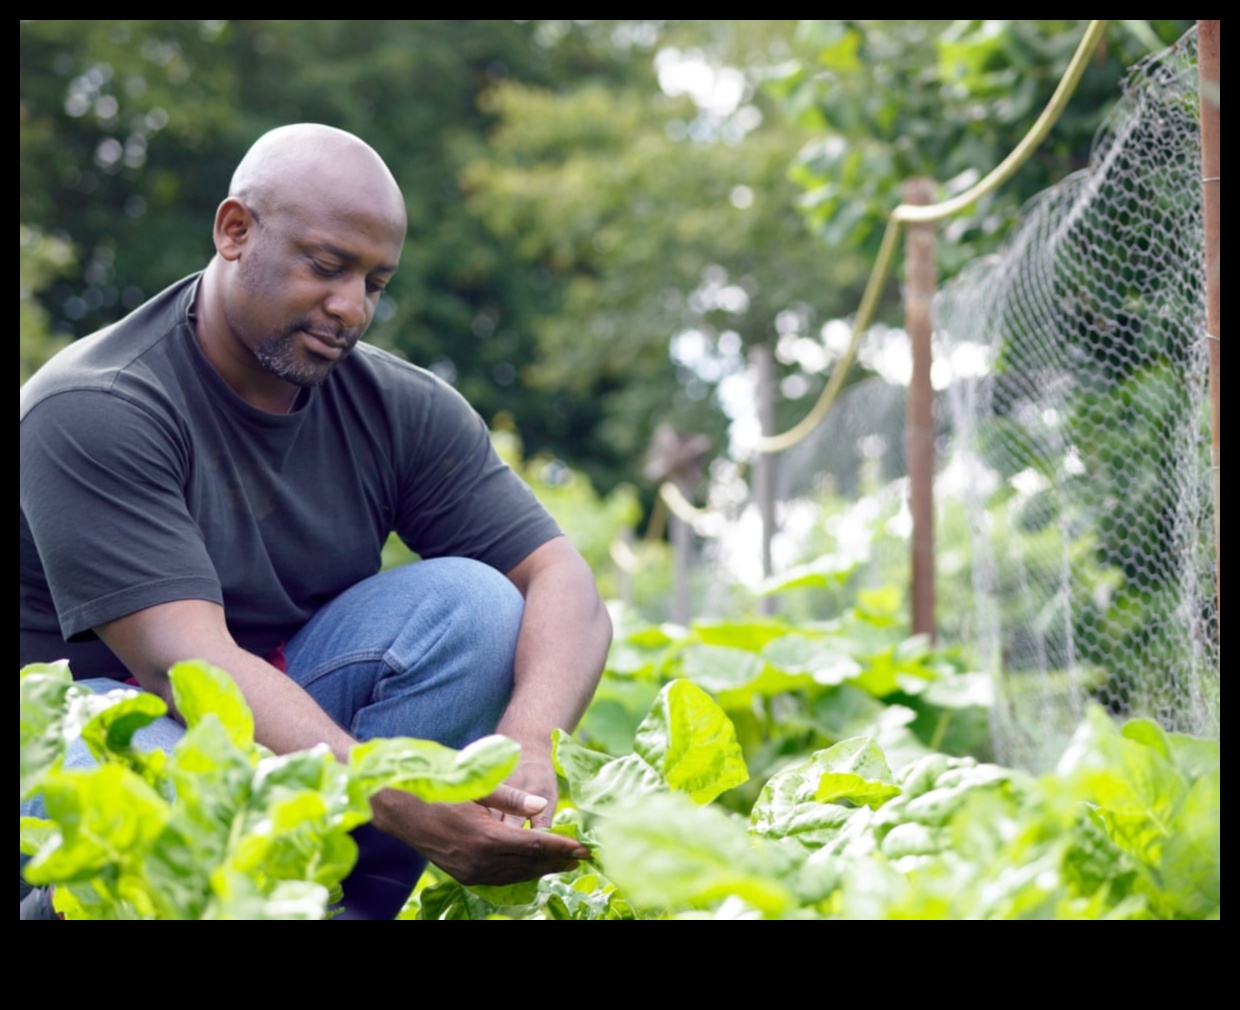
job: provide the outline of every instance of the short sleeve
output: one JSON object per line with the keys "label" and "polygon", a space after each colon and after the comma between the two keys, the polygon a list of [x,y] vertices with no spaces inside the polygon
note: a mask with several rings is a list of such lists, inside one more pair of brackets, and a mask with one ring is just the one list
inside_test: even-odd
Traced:
{"label": "short sleeve", "polygon": [[[73,390],[53,394],[34,406],[22,420],[20,432],[21,510],[66,641],[98,625],[157,604],[180,599],[203,599],[223,603],[219,581],[199,530],[186,505],[185,488],[192,447],[173,422],[113,391]],[[37,581],[38,573],[23,573],[23,580]]]}
{"label": "short sleeve", "polygon": [[414,437],[418,446],[417,462],[401,476],[401,518],[396,530],[410,547],[424,557],[461,556],[479,560],[504,573],[512,569],[539,546],[562,533],[556,523],[525,482],[500,459],[493,446],[485,422],[452,387],[436,380]]}

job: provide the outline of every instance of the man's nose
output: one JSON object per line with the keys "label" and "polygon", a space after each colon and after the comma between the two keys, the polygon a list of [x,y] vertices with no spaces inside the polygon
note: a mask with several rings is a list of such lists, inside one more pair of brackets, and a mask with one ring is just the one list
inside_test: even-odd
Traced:
{"label": "man's nose", "polygon": [[349,275],[341,278],[334,284],[325,302],[325,311],[340,323],[344,328],[353,329],[365,326],[368,321],[369,305],[365,277]]}

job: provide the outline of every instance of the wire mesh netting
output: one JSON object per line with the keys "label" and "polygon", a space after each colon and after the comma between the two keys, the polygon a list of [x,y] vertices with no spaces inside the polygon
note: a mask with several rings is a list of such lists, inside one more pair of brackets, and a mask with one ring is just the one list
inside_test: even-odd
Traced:
{"label": "wire mesh netting", "polygon": [[968,344],[991,358],[986,376],[950,386],[956,472],[963,472],[973,546],[974,631],[978,652],[1001,686],[993,720],[996,749],[1004,760],[1037,768],[1054,759],[1091,697],[1118,714],[1149,714],[1170,729],[1217,736],[1220,728],[1219,635],[1215,584],[1195,34],[1133,68],[1122,99],[1095,139],[1091,166],[1031,201],[1003,254],[967,270],[936,301],[939,354],[952,355]]}

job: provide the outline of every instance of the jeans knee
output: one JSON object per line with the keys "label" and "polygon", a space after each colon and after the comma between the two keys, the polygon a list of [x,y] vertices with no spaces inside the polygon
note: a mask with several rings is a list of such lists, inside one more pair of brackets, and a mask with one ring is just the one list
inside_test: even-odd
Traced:
{"label": "jeans knee", "polygon": [[[461,558],[446,558],[420,562],[425,588],[434,594],[436,634],[442,645],[474,655],[475,660],[510,668],[524,612],[524,601],[519,591],[504,575],[483,563]],[[399,638],[393,648],[403,652]]]}

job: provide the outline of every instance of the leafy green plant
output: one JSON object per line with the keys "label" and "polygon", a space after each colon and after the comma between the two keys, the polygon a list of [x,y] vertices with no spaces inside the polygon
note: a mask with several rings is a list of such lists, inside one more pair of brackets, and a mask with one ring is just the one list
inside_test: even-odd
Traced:
{"label": "leafy green plant", "polygon": [[1214,918],[1220,915],[1220,752],[1217,744],[1164,732],[1151,722],[1138,719],[1119,729],[1100,708],[1092,709],[1055,771],[1040,777],[963,757],[928,751],[894,769],[873,735],[853,737],[789,763],[767,781],[747,818],[709,801],[737,785],[742,774],[737,741],[721,708],[693,684],[678,679],[665,686],[635,735],[632,753],[619,757],[588,750],[564,736],[556,740],[556,760],[575,807],[561,811],[557,828],[587,840],[595,859],[576,871],[507,889],[471,889],[446,881],[422,892],[419,918],[735,918],[758,919],[881,918]]}
{"label": "leafy green plant", "polygon": [[[765,779],[788,761],[856,735],[872,734],[901,764],[934,749],[959,754],[984,752],[988,742],[987,709],[992,694],[986,675],[968,671],[958,651],[932,648],[925,636],[906,637],[897,614],[901,596],[893,589],[858,592],[855,603],[834,620],[794,624],[778,618],[731,621],[701,621],[690,627],[645,624],[626,612],[617,613],[617,632],[604,679],[579,733],[591,745],[615,754],[626,752],[645,710],[663,684],[680,677],[708,691],[730,718],[756,782],[750,794],[735,797],[747,810]],[[792,573],[771,590],[781,592],[840,576],[805,568]]]}
{"label": "leafy green plant", "polygon": [[[170,672],[175,704],[188,727],[171,753],[141,751],[134,747],[134,733],[167,713],[162,699],[124,689],[98,696],[74,685],[66,663],[30,665],[21,671],[20,785],[22,800],[41,794],[48,817],[21,819],[21,849],[31,858],[24,875],[32,885],[55,885],[55,906],[70,919],[322,919],[337,887],[355,863],[358,851],[348,831],[372,818],[368,798],[380,789],[399,788],[428,801],[463,802],[486,796],[509,775],[518,760],[519,747],[503,737],[487,737],[458,752],[426,740],[378,739],[352,749],[348,765],[339,763],[325,746],[276,757],[254,741],[253,717],[231,676],[202,662],[179,663]],[[99,765],[87,770],[64,768],[66,749],[79,736]]]}

